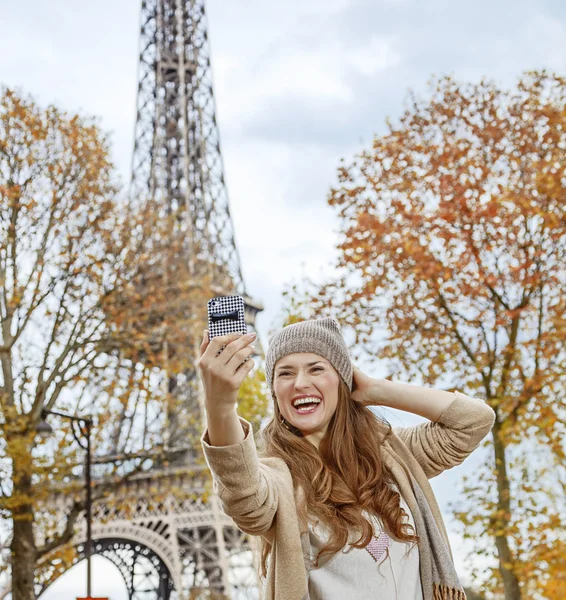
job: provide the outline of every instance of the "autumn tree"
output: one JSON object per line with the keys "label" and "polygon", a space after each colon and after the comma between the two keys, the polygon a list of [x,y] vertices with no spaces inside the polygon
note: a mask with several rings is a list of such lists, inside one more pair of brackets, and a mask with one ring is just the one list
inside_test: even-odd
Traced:
{"label": "autumn tree", "polygon": [[[9,526],[7,566],[11,569],[12,600],[33,600],[38,569],[56,550],[69,546],[83,505],[82,453],[74,443],[68,423],[50,418],[56,432],[51,440],[41,441],[35,434],[43,409],[94,416],[93,445],[96,456],[116,455],[123,458],[100,468],[109,481],[166,460],[168,450],[182,443],[193,445],[202,428],[198,411],[198,382],[194,379],[196,353],[205,324],[206,302],[214,285],[231,283],[227,274],[189,247],[182,224],[189,216],[183,208],[174,211],[150,201],[123,199],[118,192],[105,138],[93,120],[65,113],[52,106],[42,110],[33,100],[6,89],[0,99],[0,513]],[[50,494],[65,485],[74,500],[64,519],[49,509]],[[109,492],[106,485],[96,486],[96,494]]]}
{"label": "autumn tree", "polygon": [[338,213],[341,232],[336,276],[317,284],[289,290],[289,317],[334,313],[356,333],[356,350],[383,359],[393,374],[484,398],[497,414],[492,434],[485,444],[491,458],[482,471],[469,476],[463,485],[464,502],[454,508],[466,536],[474,542],[474,554],[492,557],[490,570],[475,574],[485,591],[510,600],[565,597],[565,503],[566,277],[566,79],[543,72],[524,73],[515,90],[502,90],[490,81],[463,85],[447,77],[432,82],[427,98],[410,97],[405,111],[397,123],[388,122],[387,132],[374,138],[373,146],[338,168],[338,184],[330,192],[329,203]]}

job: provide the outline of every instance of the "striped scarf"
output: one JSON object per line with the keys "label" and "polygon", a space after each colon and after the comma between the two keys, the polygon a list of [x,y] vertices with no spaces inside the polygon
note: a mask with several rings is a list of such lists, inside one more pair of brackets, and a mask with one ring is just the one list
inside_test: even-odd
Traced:
{"label": "striped scarf", "polygon": [[419,547],[419,553],[421,564],[421,579],[424,599],[441,600],[466,600],[466,595],[459,581],[450,552],[439,530],[422,490],[415,480],[411,478],[414,496],[418,506],[418,511],[412,511],[417,534],[420,538]]}

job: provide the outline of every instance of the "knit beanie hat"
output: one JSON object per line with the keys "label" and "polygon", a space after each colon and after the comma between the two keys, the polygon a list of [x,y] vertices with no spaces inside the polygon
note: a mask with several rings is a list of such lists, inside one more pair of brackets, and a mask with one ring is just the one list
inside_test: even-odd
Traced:
{"label": "knit beanie hat", "polygon": [[332,318],[325,318],[316,320],[308,320],[286,326],[273,336],[269,344],[266,357],[266,381],[273,392],[273,377],[275,365],[279,359],[293,353],[314,353],[327,359],[340,375],[351,391],[353,383],[353,367],[345,341],[341,333],[338,322]]}

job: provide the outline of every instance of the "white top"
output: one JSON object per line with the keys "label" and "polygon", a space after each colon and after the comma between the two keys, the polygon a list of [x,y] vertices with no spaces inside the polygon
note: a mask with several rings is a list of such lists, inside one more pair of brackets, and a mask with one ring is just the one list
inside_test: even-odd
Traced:
{"label": "white top", "polygon": [[[418,545],[408,542],[402,542],[390,537],[384,530],[380,519],[369,517],[374,527],[374,537],[365,549],[356,548],[348,545],[330,559],[327,555],[322,557],[319,568],[313,568],[309,573],[309,593],[311,600],[368,600],[374,598],[380,598],[390,600],[423,600],[420,577]],[[315,558],[318,551],[328,538],[328,529],[318,521],[309,525],[311,548],[311,558]],[[410,518],[404,520],[415,527],[412,515],[402,496],[400,504]]]}

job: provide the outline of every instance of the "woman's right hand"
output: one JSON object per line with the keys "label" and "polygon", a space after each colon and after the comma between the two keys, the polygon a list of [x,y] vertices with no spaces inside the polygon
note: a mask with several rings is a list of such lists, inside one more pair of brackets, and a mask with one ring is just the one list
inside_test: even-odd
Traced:
{"label": "woman's right hand", "polygon": [[207,412],[212,412],[219,415],[233,410],[238,397],[238,392],[243,381],[254,366],[254,361],[250,358],[255,351],[251,344],[257,337],[255,333],[242,335],[237,333],[224,336],[219,336],[209,340],[208,331],[205,330],[200,350],[201,355],[198,362],[198,366],[205,393],[205,405]]}

